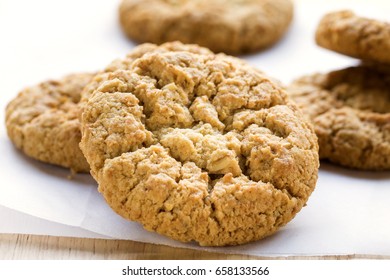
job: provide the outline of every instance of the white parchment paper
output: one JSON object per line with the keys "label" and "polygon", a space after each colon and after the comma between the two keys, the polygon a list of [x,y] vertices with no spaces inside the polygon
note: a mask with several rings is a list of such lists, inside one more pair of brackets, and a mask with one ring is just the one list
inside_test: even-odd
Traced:
{"label": "white parchment paper", "polygon": [[[97,185],[89,175],[79,174],[69,180],[70,171],[29,159],[13,147],[6,134],[4,123],[4,110],[6,105],[23,87],[37,83],[48,78],[58,78],[67,73],[98,70],[115,58],[122,57],[134,46],[121,33],[116,17],[118,1],[71,0],[62,2],[45,0],[30,1],[26,0],[0,1],[0,81],[1,85],[0,104],[0,205],[43,219],[88,230],[108,237],[229,253],[248,254],[263,256],[359,254],[390,255],[390,172],[358,172],[322,163],[317,186],[307,205],[296,218],[274,235],[263,240],[241,246],[222,248],[201,248],[195,244],[184,244],[144,230],[139,224],[124,220],[111,210],[97,191]],[[316,72],[322,72],[356,64],[356,60],[321,49],[314,44],[313,34],[319,19],[325,12],[341,8],[350,8],[363,15],[384,19],[390,13],[390,2],[377,0],[365,1],[326,1],[302,0],[296,1],[295,19],[287,36],[275,47],[264,52],[242,57],[253,65],[286,83],[301,75]]]}

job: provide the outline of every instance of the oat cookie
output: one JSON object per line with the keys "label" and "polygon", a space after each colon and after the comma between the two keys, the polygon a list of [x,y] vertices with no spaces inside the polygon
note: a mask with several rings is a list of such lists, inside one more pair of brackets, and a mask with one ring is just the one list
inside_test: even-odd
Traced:
{"label": "oat cookie", "polygon": [[10,102],[6,108],[6,124],[8,135],[16,147],[32,158],[45,162],[69,168],[76,172],[89,172],[89,166],[82,153],[79,147],[79,143],[81,139],[79,116],[79,107],[78,105],[83,87],[92,79],[93,74],[73,74],[58,80],[52,80],[44,82],[38,85],[27,88],[20,92],[18,96]]}
{"label": "oat cookie", "polygon": [[222,52],[237,54],[251,52],[266,48],[277,42],[285,33],[293,17],[293,5],[291,0],[216,0],[212,1],[202,0],[123,0],[119,10],[120,22],[123,30],[128,37],[139,42],[149,42],[159,44],[166,42],[179,40],[184,43],[195,43],[209,48],[215,52]]}
{"label": "oat cookie", "polygon": [[366,60],[371,60],[383,63],[390,63],[390,23],[381,22],[376,20],[356,16],[352,11],[339,11],[325,15],[318,26],[316,34],[316,40],[317,44],[325,48],[350,56]]}
{"label": "oat cookie", "polygon": [[373,170],[390,170],[390,71],[384,67],[361,66],[331,72],[327,74],[316,74],[298,79],[290,86],[289,91],[293,98],[314,123],[315,130],[319,140],[320,152],[320,158],[327,159],[335,163],[351,168]]}
{"label": "oat cookie", "polygon": [[240,244],[260,239],[271,234],[291,220],[304,205],[316,184],[318,168],[318,146],[315,134],[311,126],[287,97],[285,92],[267,76],[238,59],[223,55],[216,55],[200,47],[196,53],[180,49],[181,44],[175,43],[176,51],[147,53],[123,69],[95,76],[95,89],[89,99],[82,116],[82,139],[80,146],[91,167],[91,173],[99,184],[99,190],[113,210],[127,219],[139,222],[147,229],[184,242],[195,241],[204,246],[216,246]]}

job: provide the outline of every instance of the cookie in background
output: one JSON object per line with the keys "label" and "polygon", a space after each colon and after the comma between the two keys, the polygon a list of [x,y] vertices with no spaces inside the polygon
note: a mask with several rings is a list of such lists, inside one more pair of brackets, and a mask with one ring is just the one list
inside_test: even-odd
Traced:
{"label": "cookie in background", "polygon": [[329,13],[325,15],[319,24],[316,33],[316,41],[318,45],[327,49],[356,58],[364,60],[371,60],[378,63],[390,64],[390,23],[362,17],[356,15],[351,11],[346,10]]}
{"label": "cookie in background", "polygon": [[313,123],[319,142],[319,153],[321,158],[346,167],[365,170],[390,170],[390,73],[389,69],[382,68],[365,65],[361,65],[326,73],[309,75],[296,80],[289,86],[289,94]]}
{"label": "cookie in background", "polygon": [[325,73],[308,75],[297,79],[291,84],[288,91],[293,100],[299,105],[307,117],[313,122],[319,141],[319,151],[321,159],[326,159],[336,164],[351,168],[365,170],[390,170],[390,65],[390,24],[372,19],[356,16],[352,11],[337,11],[325,15],[321,20],[317,28],[315,38],[318,45],[342,54],[362,59],[360,65]]}
{"label": "cookie in background", "polygon": [[123,0],[120,5],[119,16],[122,28],[127,37],[140,43],[149,42],[157,44],[172,41],[180,41],[184,43],[194,43],[208,48],[215,52],[224,52],[230,54],[241,54],[259,51],[272,46],[281,39],[288,29],[293,17],[293,4],[291,0],[216,0],[212,1],[204,0]]}
{"label": "cookie in background", "polygon": [[6,107],[6,125],[8,136],[16,147],[21,150],[29,157],[48,163],[68,168],[75,172],[89,172],[89,166],[79,147],[79,143],[81,139],[80,124],[79,120],[80,110],[79,104],[83,88],[92,80],[94,74],[81,73],[83,74],[72,74],[57,80],[52,80],[43,82],[37,85],[26,88],[19,93]]}

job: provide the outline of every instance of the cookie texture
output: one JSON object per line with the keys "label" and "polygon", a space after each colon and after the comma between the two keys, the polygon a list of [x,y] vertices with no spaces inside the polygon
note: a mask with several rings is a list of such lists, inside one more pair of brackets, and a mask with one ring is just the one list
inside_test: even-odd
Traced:
{"label": "cookie texture", "polygon": [[94,74],[83,74],[69,75],[58,80],[50,80],[23,90],[6,106],[6,124],[8,135],[11,140],[17,148],[21,150],[30,157],[45,162],[69,168],[76,172],[89,172],[89,166],[82,153],[79,147],[79,143],[81,139],[80,123],[78,118],[80,114],[78,104],[80,100],[82,91],[84,87],[92,78]]}
{"label": "cookie texture", "polygon": [[203,48],[176,43],[161,46],[175,51],[156,51],[145,54],[123,68],[96,76],[94,80],[95,89],[90,95],[82,116],[82,139],[80,146],[91,167],[91,173],[99,184],[99,190],[111,208],[126,219],[139,222],[147,229],[184,242],[195,241],[204,246],[217,246],[241,244],[260,239],[273,233],[292,219],[305,204],[316,184],[318,169],[318,144],[314,131],[294,104],[290,102],[283,89],[264,74],[238,59],[224,55],[216,55]]}
{"label": "cookie texture", "polygon": [[316,40],[317,44],[323,47],[346,55],[365,60],[371,60],[383,63],[390,63],[390,23],[383,22],[371,19],[360,17],[349,11],[340,11],[326,14],[320,22],[316,32]]}
{"label": "cookie texture", "polygon": [[[89,166],[79,147],[81,136],[79,119],[80,119],[83,106],[96,85],[92,79],[96,73],[81,73],[68,75],[58,80],[47,81],[35,86],[24,89],[18,96],[9,103],[6,109],[6,125],[8,134],[13,143],[27,155],[41,161],[68,168],[75,172],[90,172]],[[175,50],[175,44],[171,44],[160,47],[152,44],[145,44],[136,48],[123,59],[114,61],[100,72],[103,73],[125,68],[135,60],[148,52],[162,52]],[[190,45],[184,46],[180,45],[180,49],[194,52],[199,51],[210,51]]]}
{"label": "cookie texture", "polygon": [[93,74],[83,74],[70,75],[58,80],[52,80],[44,82],[38,85],[27,88],[20,92],[18,96],[9,103],[6,108],[6,126],[9,137],[17,148],[21,150],[28,156],[41,161],[69,168],[76,172],[89,172],[89,166],[80,149],[79,144],[81,137],[79,117],[80,113],[78,104],[80,100],[82,91],[85,85],[92,80]]}
{"label": "cookie texture", "polygon": [[96,78],[91,80],[84,88],[82,92],[82,97],[79,106],[83,107],[86,103],[93,92],[100,84],[103,80],[107,79],[111,72],[118,70],[122,70],[129,69],[134,61],[139,58],[146,54],[157,53],[171,52],[178,51],[182,51],[194,53],[207,55],[212,53],[211,51],[205,48],[202,48],[197,45],[189,44],[182,44],[178,42],[171,42],[159,46],[154,44],[149,43],[145,43],[136,47],[129,52],[126,57],[121,59],[117,59],[112,62],[101,71],[101,75]]}
{"label": "cookie texture", "polygon": [[291,0],[217,0],[213,1],[199,0],[122,0],[119,10],[120,23],[125,34],[130,38],[142,43],[147,42],[158,44],[177,40],[186,43],[195,43],[209,48],[215,52],[223,52],[233,54],[252,52],[266,48],[277,42],[284,34],[288,28],[293,16],[293,5]]}
{"label": "cookie texture", "polygon": [[319,144],[320,158],[327,159],[335,163],[352,168],[370,170],[390,170],[390,73],[389,68],[362,65],[357,67],[353,67],[331,72],[327,74],[316,74],[303,77],[293,82],[289,89],[290,95],[299,105],[309,118],[313,121]]}

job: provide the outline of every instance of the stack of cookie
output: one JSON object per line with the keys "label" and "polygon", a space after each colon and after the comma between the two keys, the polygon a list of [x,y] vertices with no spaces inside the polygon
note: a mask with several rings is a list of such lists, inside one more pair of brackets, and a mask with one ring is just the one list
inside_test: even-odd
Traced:
{"label": "stack of cookie", "polygon": [[[272,234],[292,219],[306,203],[316,184],[319,164],[317,138],[311,125],[291,101],[280,84],[241,60],[224,54],[215,54],[207,48],[174,42],[161,45],[144,44],[137,47],[123,59],[116,60],[97,74],[77,74],[68,76],[58,81],[48,81],[22,91],[6,108],[6,123],[9,136],[16,146],[29,156],[42,161],[69,168],[75,172],[90,172],[99,185],[99,190],[111,208],[124,218],[141,223],[145,228],[184,242],[195,241],[204,246],[236,245],[260,239]],[[123,29],[130,38],[143,42],[161,43],[174,40],[206,46],[215,51],[238,54],[266,48],[281,38],[291,21],[293,9],[291,0],[190,1],[184,0],[123,0],[119,10]]]}
{"label": "stack of cookie", "polygon": [[349,11],[340,11],[325,15],[319,24],[316,34],[316,43],[321,46],[339,53],[362,59],[361,65],[324,74],[316,74],[300,78],[293,82],[289,88],[290,95],[297,102],[304,112],[313,122],[319,141],[319,153],[321,158],[346,167],[367,170],[390,170],[390,24],[370,19],[360,17]]}
{"label": "stack of cookie", "polygon": [[273,233],[292,219],[306,203],[316,184],[319,164],[317,139],[313,129],[277,82],[239,59],[222,54],[216,54],[205,48],[176,42],[160,45],[144,44],[134,49],[126,58],[115,61],[98,74],[78,74],[59,81],[50,81],[25,90],[8,105],[6,115],[7,128],[11,140],[28,155],[40,160],[72,168],[77,171],[90,171],[99,185],[99,190],[113,210],[126,219],[139,222],[147,229],[184,242],[195,241],[201,245],[216,246],[241,244],[263,238]]}

